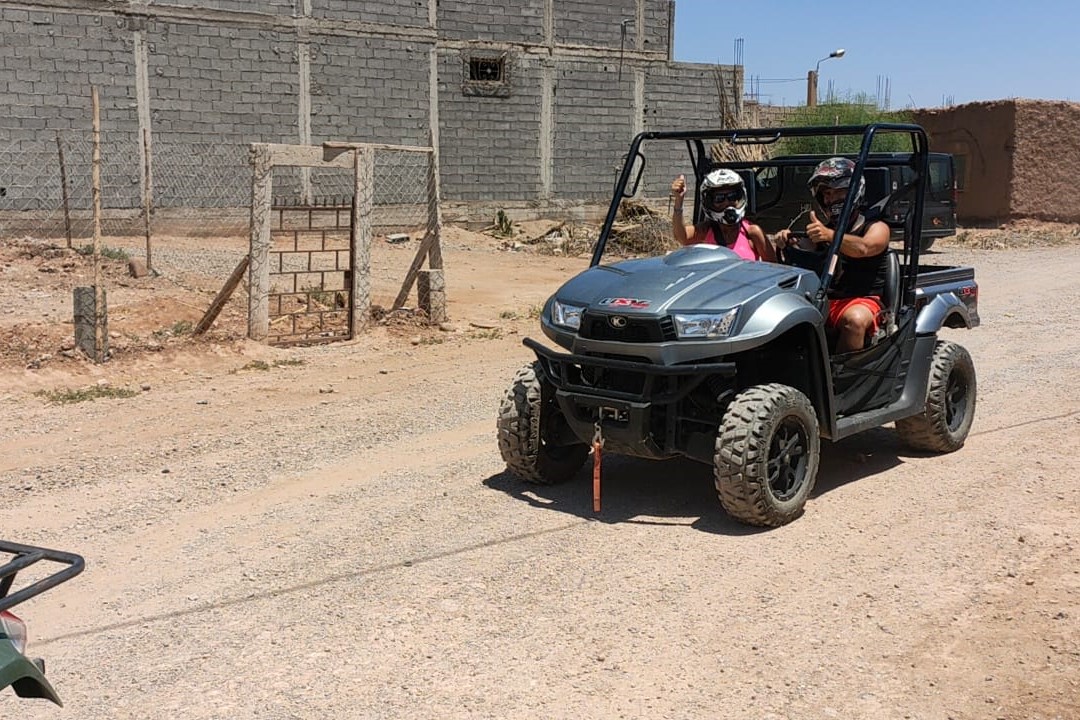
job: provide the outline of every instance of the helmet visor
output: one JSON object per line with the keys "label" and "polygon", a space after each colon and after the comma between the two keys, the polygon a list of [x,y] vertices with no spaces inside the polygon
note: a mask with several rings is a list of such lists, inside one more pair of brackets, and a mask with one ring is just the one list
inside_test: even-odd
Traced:
{"label": "helmet visor", "polygon": [[710,190],[706,194],[704,201],[707,206],[716,209],[722,208],[728,204],[737,203],[743,199],[744,193],[742,189],[735,187],[736,188]]}

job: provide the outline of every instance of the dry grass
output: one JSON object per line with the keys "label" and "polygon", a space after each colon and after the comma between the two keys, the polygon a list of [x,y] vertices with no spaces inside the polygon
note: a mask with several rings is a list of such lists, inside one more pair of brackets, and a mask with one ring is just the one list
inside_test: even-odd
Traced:
{"label": "dry grass", "polygon": [[1011,223],[994,228],[963,228],[958,230],[957,235],[948,241],[953,244],[974,249],[997,250],[1038,247],[1054,247],[1080,244],[1080,227],[1072,224],[1039,222],[1026,220]]}

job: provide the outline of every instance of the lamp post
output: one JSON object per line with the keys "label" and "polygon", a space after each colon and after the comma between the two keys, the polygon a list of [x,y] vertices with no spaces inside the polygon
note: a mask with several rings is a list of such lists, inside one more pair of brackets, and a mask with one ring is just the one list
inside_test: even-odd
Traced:
{"label": "lamp post", "polygon": [[827,57],[823,58],[817,62],[814,69],[808,72],[807,83],[807,106],[816,106],[817,102],[818,71],[821,63],[832,58],[839,58],[843,57],[845,53],[845,49],[841,48],[830,53]]}

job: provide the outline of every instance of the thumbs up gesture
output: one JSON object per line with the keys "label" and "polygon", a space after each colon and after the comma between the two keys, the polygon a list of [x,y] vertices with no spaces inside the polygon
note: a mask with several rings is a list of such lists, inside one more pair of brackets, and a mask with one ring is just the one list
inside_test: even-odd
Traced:
{"label": "thumbs up gesture", "polygon": [[685,195],[686,187],[685,176],[681,174],[671,182],[671,194],[673,198],[677,203],[681,203]]}
{"label": "thumbs up gesture", "polygon": [[811,211],[809,216],[810,220],[807,226],[807,236],[815,243],[831,243],[834,236],[834,231],[828,228],[817,218],[815,213]]}

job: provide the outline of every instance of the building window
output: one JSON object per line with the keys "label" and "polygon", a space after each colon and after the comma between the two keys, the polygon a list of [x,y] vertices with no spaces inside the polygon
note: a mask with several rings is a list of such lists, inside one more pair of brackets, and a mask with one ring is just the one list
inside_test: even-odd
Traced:
{"label": "building window", "polygon": [[509,97],[511,93],[511,60],[509,52],[469,50],[463,53],[463,81],[462,90],[464,95],[494,97]]}
{"label": "building window", "polygon": [[469,81],[475,81],[500,83],[503,81],[504,67],[504,58],[474,58],[470,59],[469,70]]}

